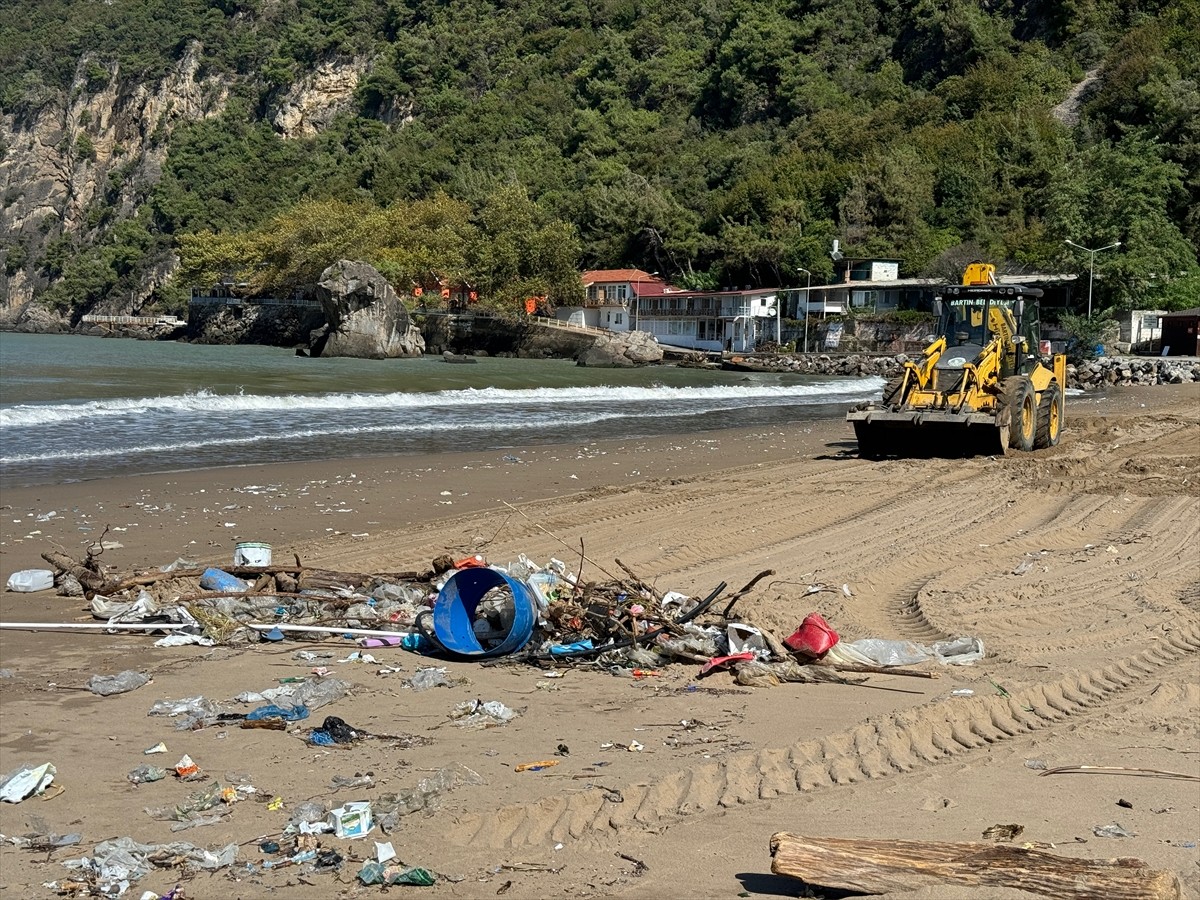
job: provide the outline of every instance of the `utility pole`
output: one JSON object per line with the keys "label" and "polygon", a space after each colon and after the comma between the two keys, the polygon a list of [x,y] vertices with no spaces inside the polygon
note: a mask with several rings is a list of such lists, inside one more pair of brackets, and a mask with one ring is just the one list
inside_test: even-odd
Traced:
{"label": "utility pole", "polygon": [[1090,254],[1087,318],[1090,320],[1092,316],[1092,298],[1094,274],[1094,265],[1096,253],[1122,246],[1120,241],[1100,248],[1090,249],[1082,246],[1068,239],[1063,242],[1073,247],[1084,251]]}
{"label": "utility pole", "polygon": [[811,286],[811,272],[803,267],[797,267],[797,272],[804,272],[807,276],[807,285],[805,291],[805,299],[804,336],[803,351],[806,355],[808,350],[809,305]]}

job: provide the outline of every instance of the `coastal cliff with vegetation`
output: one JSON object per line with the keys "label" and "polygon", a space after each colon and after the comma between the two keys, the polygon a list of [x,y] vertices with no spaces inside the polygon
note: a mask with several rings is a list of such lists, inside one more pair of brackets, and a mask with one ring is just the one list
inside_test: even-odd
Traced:
{"label": "coastal cliff with vegetation", "polygon": [[254,293],[281,296],[310,289],[321,271],[339,258],[363,259],[380,270],[402,295],[416,287],[448,284],[473,290],[483,305],[509,311],[534,294],[552,304],[578,299],[580,267],[634,264],[691,288],[796,284],[803,266],[817,283],[832,276],[829,246],[837,238],[848,255],[898,258],[902,275],[956,275],[964,258],[991,258],[1005,271],[1088,271],[1089,257],[1063,244],[1122,245],[1095,258],[1097,304],[1177,309],[1200,304],[1200,4],[1196,0],[1056,3],[904,0],[664,2],[646,7],[631,0],[464,0],[448,5],[427,0],[47,0],[10,6],[0,25],[0,321],[40,329],[75,326],[83,314],[183,313],[190,286],[230,277]]}

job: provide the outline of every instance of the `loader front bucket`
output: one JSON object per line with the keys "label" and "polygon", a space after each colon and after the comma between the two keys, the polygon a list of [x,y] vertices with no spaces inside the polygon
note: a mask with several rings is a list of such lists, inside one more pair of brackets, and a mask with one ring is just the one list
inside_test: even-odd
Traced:
{"label": "loader front bucket", "polygon": [[1003,455],[1007,445],[1007,428],[1000,427],[994,416],[983,414],[958,414],[939,412],[895,412],[876,410],[867,410],[848,416],[854,427],[861,457],[871,459],[890,457],[911,458],[944,457],[962,457],[982,455]]}

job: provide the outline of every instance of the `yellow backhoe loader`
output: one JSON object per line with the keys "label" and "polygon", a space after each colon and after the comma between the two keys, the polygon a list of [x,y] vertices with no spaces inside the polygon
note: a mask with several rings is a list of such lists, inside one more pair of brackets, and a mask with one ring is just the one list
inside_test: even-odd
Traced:
{"label": "yellow backhoe loader", "polygon": [[1040,341],[1039,299],[1043,291],[1025,286],[996,284],[993,265],[973,264],[965,272],[961,284],[941,287],[933,303],[938,320],[937,333],[919,361],[906,361],[902,373],[888,382],[880,399],[848,413],[847,420],[853,424],[861,457],[876,459],[887,456],[1003,454],[1008,447],[1026,451],[1058,444],[1065,419],[1066,360],[1061,354],[1051,356],[1048,342]]}

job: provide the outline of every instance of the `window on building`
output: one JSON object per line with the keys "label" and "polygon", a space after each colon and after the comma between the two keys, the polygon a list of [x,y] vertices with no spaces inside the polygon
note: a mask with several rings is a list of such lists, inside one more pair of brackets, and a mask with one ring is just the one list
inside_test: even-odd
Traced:
{"label": "window on building", "polygon": [[611,323],[612,321],[612,313],[607,311],[606,316],[606,323]]}
{"label": "window on building", "polygon": [[619,325],[623,324],[623,313],[619,312],[615,314],[615,324]]}
{"label": "window on building", "polygon": [[597,300],[597,289],[594,285],[587,288],[587,299],[591,301]]}
{"label": "window on building", "polygon": [[611,299],[622,301],[628,299],[628,285],[614,285],[610,290]]}

